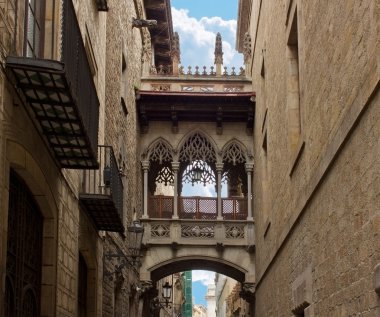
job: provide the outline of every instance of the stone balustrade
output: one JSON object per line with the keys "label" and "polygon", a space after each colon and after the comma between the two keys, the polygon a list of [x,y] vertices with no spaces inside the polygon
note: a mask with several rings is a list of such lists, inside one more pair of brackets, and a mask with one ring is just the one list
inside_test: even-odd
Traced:
{"label": "stone balustrade", "polygon": [[254,228],[253,223],[245,221],[239,221],[225,220],[221,221],[213,220],[203,220],[202,222],[191,220],[154,219],[141,219],[145,229],[144,234],[143,243],[147,245],[164,244],[169,245],[173,244],[184,245],[189,245],[193,244],[200,245],[207,245],[214,246],[218,244],[225,246],[254,246]]}
{"label": "stone balustrade", "polygon": [[[211,66],[208,70],[206,66],[201,67],[199,66],[192,67],[192,66],[185,67],[181,65],[178,69],[178,75],[188,77],[216,77],[217,75],[214,66]],[[161,65],[157,66],[151,66],[150,71],[150,75],[171,76],[175,76],[172,66],[168,65]],[[242,66],[238,69],[233,65],[229,70],[227,66],[224,66],[221,76],[226,78],[231,77],[245,77],[245,70]]]}

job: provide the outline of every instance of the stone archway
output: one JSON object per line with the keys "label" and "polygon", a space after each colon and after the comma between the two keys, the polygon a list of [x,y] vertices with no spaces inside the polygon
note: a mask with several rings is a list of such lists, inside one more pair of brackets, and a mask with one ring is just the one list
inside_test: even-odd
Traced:
{"label": "stone archway", "polygon": [[[11,170],[13,170],[25,183],[37,205],[43,219],[42,246],[41,280],[45,281],[41,285],[41,296],[45,296],[49,295],[49,301],[41,301],[41,312],[46,316],[53,316],[54,314],[56,284],[57,250],[52,247],[57,241],[58,198],[53,194],[58,192],[55,187],[56,183],[49,181],[49,177],[45,175],[45,171],[31,153],[22,145],[12,140],[8,139],[6,143],[5,179],[9,180]],[[8,191],[3,192],[1,210],[0,214],[3,221],[0,228],[0,237],[8,225],[8,215],[9,185],[5,185]],[[0,257],[6,259],[6,252],[7,248],[4,247]]]}
{"label": "stone archway", "polygon": [[177,259],[174,261],[169,261],[158,266],[151,271],[151,277],[153,282],[157,281],[161,279],[166,276],[171,275],[175,273],[193,270],[206,270],[211,271],[225,275],[230,277],[234,279],[239,282],[244,283],[245,279],[246,271],[242,268],[230,263],[216,259],[208,257],[192,257],[184,257]]}

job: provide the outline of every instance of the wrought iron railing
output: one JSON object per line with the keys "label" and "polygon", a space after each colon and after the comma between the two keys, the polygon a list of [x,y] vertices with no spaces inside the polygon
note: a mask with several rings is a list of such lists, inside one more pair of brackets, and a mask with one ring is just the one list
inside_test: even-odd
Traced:
{"label": "wrought iron railing", "polygon": [[217,219],[217,198],[199,197],[179,197],[179,219]]}
{"label": "wrought iron railing", "polygon": [[[178,197],[178,215],[180,219],[217,219],[217,198],[203,197]],[[222,198],[222,216],[224,220],[246,220],[248,212],[247,198],[235,197],[233,198]],[[170,196],[159,195],[155,196],[151,196],[148,203],[149,217],[152,218],[168,219],[172,218],[174,207],[174,197]]]}
{"label": "wrought iron railing", "polygon": [[149,217],[152,218],[168,218],[168,219],[172,218],[173,212],[174,199],[175,198],[166,196],[160,195],[156,195],[158,196],[154,196],[150,197],[149,202]]}
{"label": "wrought iron railing", "polygon": [[228,220],[244,220],[247,218],[248,212],[248,207],[247,200],[246,198],[242,198],[238,197],[240,198],[222,198],[222,215],[223,219]]}
{"label": "wrought iron railing", "polygon": [[83,194],[90,195],[108,196],[113,202],[119,213],[120,219],[123,219],[123,186],[118,167],[113,150],[111,146],[98,146],[98,154],[99,170],[84,170],[83,183]]}
{"label": "wrought iron railing", "polygon": [[63,3],[62,36],[61,51],[61,61],[65,64],[66,77],[71,90],[72,96],[76,102],[80,116],[85,128],[91,145],[93,149],[97,149],[98,132],[99,102],[88,58],[86,52],[78,22],[76,14],[71,0],[65,0]]}

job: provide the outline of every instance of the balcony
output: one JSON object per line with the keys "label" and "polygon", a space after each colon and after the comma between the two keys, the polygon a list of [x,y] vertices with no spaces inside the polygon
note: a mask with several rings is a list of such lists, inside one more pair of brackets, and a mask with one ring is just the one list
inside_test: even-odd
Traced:
{"label": "balcony", "polygon": [[98,169],[97,154],[97,144],[99,109],[99,101],[90,68],[78,23],[74,9],[71,1],[63,1],[62,26],[61,60],[52,60],[14,56],[8,56],[5,62],[7,71],[7,75],[16,87],[18,94],[37,121],[37,125],[43,134],[60,167],[65,168],[90,169]]}
{"label": "balcony", "polygon": [[84,171],[82,191],[79,196],[81,205],[93,221],[98,230],[117,232],[124,232],[123,217],[123,186],[119,171],[112,147],[108,146],[99,146],[98,153],[98,160],[100,166],[98,170],[88,170]]}
{"label": "balcony", "polygon": [[[178,197],[178,213],[179,219],[206,220],[213,220],[217,219],[217,198],[207,197]],[[149,218],[162,219],[168,219],[172,218],[174,207],[174,197],[170,196],[156,195],[158,196],[150,196],[148,203],[148,212]],[[236,197],[232,198],[222,198],[222,214],[223,220],[246,220],[248,215],[248,211],[247,198]]]}

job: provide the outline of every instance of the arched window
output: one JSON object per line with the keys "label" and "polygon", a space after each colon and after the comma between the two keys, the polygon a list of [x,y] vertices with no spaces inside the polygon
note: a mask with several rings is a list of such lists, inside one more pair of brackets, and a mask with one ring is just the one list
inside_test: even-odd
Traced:
{"label": "arched window", "polygon": [[40,308],[41,278],[42,238],[43,218],[35,201],[28,187],[23,181],[15,172],[11,171],[10,178],[9,198],[8,221],[7,260],[6,268],[9,279],[7,285],[7,298],[6,309],[8,316],[12,316],[12,309],[22,312],[21,316],[32,317],[39,316]]}

